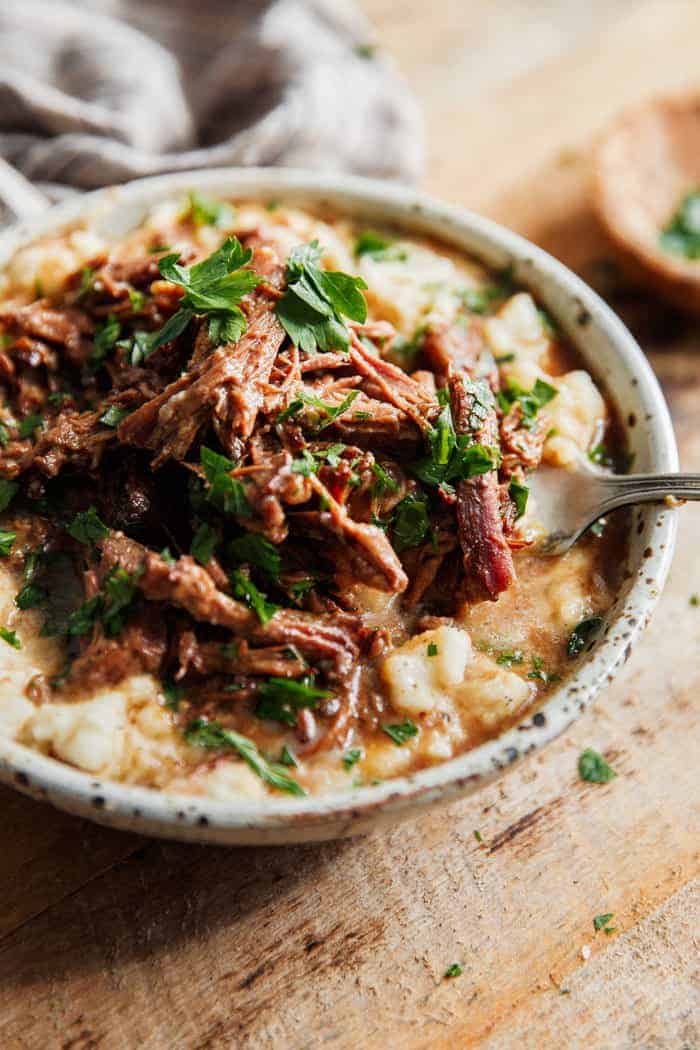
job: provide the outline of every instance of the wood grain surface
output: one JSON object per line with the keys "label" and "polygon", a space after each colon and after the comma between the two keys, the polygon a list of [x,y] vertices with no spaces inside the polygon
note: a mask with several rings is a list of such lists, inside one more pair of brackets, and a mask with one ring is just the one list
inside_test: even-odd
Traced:
{"label": "wood grain surface", "polygon": [[[343,843],[279,849],[227,850],[145,841],[87,824],[5,790],[0,791],[0,1048],[94,1050],[201,1048],[483,1047],[494,1050],[584,1047],[590,1050],[695,1050],[700,1047],[699,926],[700,610],[688,602],[700,588],[700,507],[682,510],[678,553],[660,609],[624,672],[589,715],[559,741],[474,797],[384,833]],[[700,471],[700,326],[662,308],[617,275],[587,204],[587,152],[592,136],[621,104],[699,79],[700,4],[685,2],[502,0],[364,0],[364,6],[425,107],[429,139],[428,188],[499,218],[544,245],[597,283],[637,333],[662,381],[673,412],[684,468]],[[602,750],[619,774],[607,785],[584,784],[577,778],[576,757],[586,745]],[[615,933],[594,932],[593,916],[613,911]],[[457,961],[463,975],[445,981],[444,970]]]}

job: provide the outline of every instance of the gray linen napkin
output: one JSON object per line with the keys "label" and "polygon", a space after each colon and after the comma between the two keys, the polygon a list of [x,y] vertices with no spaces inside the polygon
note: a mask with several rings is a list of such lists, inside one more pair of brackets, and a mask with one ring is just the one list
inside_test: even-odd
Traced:
{"label": "gray linen napkin", "polygon": [[49,184],[57,197],[65,186],[86,189],[159,172],[220,165],[283,165],[338,170],[412,180],[420,174],[423,153],[421,121],[409,92],[389,62],[373,50],[371,28],[359,10],[344,0],[23,0],[0,0],[0,155],[39,184]]}

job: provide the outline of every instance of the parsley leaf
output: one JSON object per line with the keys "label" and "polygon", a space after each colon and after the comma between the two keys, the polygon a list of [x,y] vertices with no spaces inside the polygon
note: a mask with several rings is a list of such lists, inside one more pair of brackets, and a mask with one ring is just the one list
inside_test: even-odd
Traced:
{"label": "parsley leaf", "polygon": [[283,765],[269,762],[261,755],[253,741],[233,730],[222,727],[220,723],[199,718],[189,723],[185,730],[185,738],[189,744],[205,748],[234,750],[264,782],[277,789],[298,796],[306,795],[305,789],[287,773]]}
{"label": "parsley leaf", "polygon": [[16,632],[10,630],[4,626],[0,626],[0,639],[4,640],[9,645],[18,650],[22,648],[21,642],[17,636]]}
{"label": "parsley leaf", "polygon": [[402,746],[410,739],[414,737],[418,734],[418,727],[410,719],[405,719],[401,724],[383,724],[381,728],[398,746]]}
{"label": "parsley leaf", "polygon": [[387,493],[395,493],[399,491],[399,484],[386,470],[378,461],[372,464],[372,471],[376,479],[372,487],[373,495],[381,496]]}
{"label": "parsley leaf", "polygon": [[160,330],[149,338],[149,352],[180,336],[196,314],[204,314],[209,318],[208,335],[215,346],[225,342],[237,342],[247,327],[245,317],[238,304],[244,296],[253,290],[262,280],[254,271],[244,268],[252,257],[252,252],[243,248],[236,237],[226,239],[223,245],[204,260],[189,267],[179,265],[179,253],[172,253],[159,260],[159,271],[166,280],[181,286],[184,290],[179,309]]}
{"label": "parsley leaf", "polygon": [[277,416],[277,423],[283,422],[299,413],[304,406],[310,406],[321,412],[322,420],[316,419],[316,428],[319,432],[329,426],[350,407],[359,394],[359,390],[352,390],[339,405],[328,404],[313,394],[302,390],[286,409]]}
{"label": "parsley leaf", "polygon": [[193,538],[191,545],[190,552],[195,559],[203,566],[207,565],[213,555],[218,539],[217,533],[204,521],[199,527]]}
{"label": "parsley leaf", "polygon": [[245,602],[245,604],[255,612],[262,624],[269,622],[278,610],[279,606],[267,600],[266,595],[258,589],[252,581],[239,570],[235,570],[230,577],[234,597]]}
{"label": "parsley leaf", "polygon": [[191,190],[188,195],[188,207],[184,218],[191,220],[195,226],[208,226],[223,227],[230,226],[235,217],[235,211],[230,204]]}
{"label": "parsley leaf", "polygon": [[16,532],[3,530],[0,529],[0,557],[7,557],[11,552],[12,546],[16,538]]}
{"label": "parsley leaf", "polygon": [[325,271],[319,267],[321,252],[317,240],[307,245],[302,245],[293,250],[287,261],[287,289],[275,308],[278,319],[294,344],[309,354],[319,350],[348,349],[349,339],[343,317],[363,323],[367,316],[367,306],[362,292],[367,286],[362,278],[350,276],[339,271]]}
{"label": "parsley leaf", "polygon": [[100,518],[95,507],[91,506],[86,512],[80,512],[65,529],[73,538],[86,545],[91,546],[98,540],[106,538],[109,534],[109,529]]}
{"label": "parsley leaf", "polygon": [[591,462],[602,467],[611,468],[614,466],[614,461],[604,444],[600,443],[588,451],[588,457]]}
{"label": "parsley leaf", "polygon": [[170,679],[161,683],[161,688],[165,701],[164,707],[169,710],[174,711],[178,710],[180,701],[183,695],[184,690],[182,685]]}
{"label": "parsley leaf", "polygon": [[532,389],[528,391],[510,378],[504,387],[497,395],[499,404],[503,412],[507,414],[514,403],[519,402],[522,415],[522,425],[529,430],[533,427],[538,411],[556,397],[558,392],[555,387],[538,378]]}
{"label": "parsley leaf", "polygon": [[69,636],[81,636],[89,633],[100,620],[107,637],[113,637],[120,633],[126,621],[130,607],[136,594],[136,575],[131,575],[120,566],[115,566],[105,579],[102,591],[81,604],[68,618],[66,632]]}
{"label": "parsley leaf", "polygon": [[293,754],[286,745],[284,745],[277,763],[287,767],[298,767],[298,762]]}
{"label": "parsley leaf", "polygon": [[110,427],[116,428],[123,419],[127,417],[130,413],[130,409],[121,408],[116,405],[111,405],[100,417],[100,422]]}
{"label": "parsley leaf", "polygon": [[90,357],[89,366],[92,371],[97,371],[109,354],[115,347],[120,337],[121,329],[120,321],[111,313],[107,318],[96,330],[93,341],[93,350]]}
{"label": "parsley leaf", "polygon": [[422,495],[410,493],[395,508],[393,520],[393,546],[399,553],[407,548],[419,545],[429,532],[430,524],[427,499]]}
{"label": "parsley leaf", "polygon": [[297,712],[303,708],[317,708],[319,699],[326,699],[332,695],[329,691],[315,687],[311,678],[307,677],[297,680],[275,677],[271,677],[259,687],[258,694],[259,698],[255,712],[257,717],[264,719],[278,721],[290,726],[295,726],[297,721]]}
{"label": "parsley leaf", "polygon": [[0,512],[4,511],[9,506],[17,492],[19,487],[19,483],[0,478]]}
{"label": "parsley leaf", "polygon": [[604,620],[599,616],[594,616],[580,622],[573,630],[570,635],[567,644],[567,655],[571,658],[575,657],[581,653],[587,645],[600,631],[603,626]]}
{"label": "parsley leaf", "polygon": [[[412,473],[427,485],[440,486],[453,481],[467,479],[496,469],[500,463],[500,452],[497,447],[474,443],[470,434],[456,435],[449,403],[444,403],[435,425],[428,433],[429,454],[416,462],[410,467]],[[474,432],[479,429],[493,402],[491,392],[483,381],[470,382],[469,393],[473,396],[468,424]]]}
{"label": "parsley leaf", "polygon": [[342,762],[346,770],[350,769],[364,757],[364,750],[359,747],[357,748],[353,748],[349,750],[343,755]]}
{"label": "parsley leaf", "polygon": [[593,920],[594,931],[599,931],[604,928],[606,932],[612,932],[612,928],[609,928],[610,919],[611,921],[614,917],[614,913],[606,913],[604,914],[596,915]]}
{"label": "parsley leaf", "polygon": [[43,426],[43,417],[39,414],[32,414],[21,420],[18,431],[20,439],[33,438],[35,431],[39,428]]}
{"label": "parsley leaf", "polygon": [[355,242],[354,253],[357,258],[367,254],[377,261],[405,261],[408,257],[407,251],[373,230],[365,230],[359,234]]}
{"label": "parsley leaf", "polygon": [[597,783],[607,783],[616,777],[616,773],[600,754],[593,749],[589,748],[583,751],[580,756],[578,762],[578,770],[581,779],[588,782]]}
{"label": "parsley leaf", "polygon": [[230,460],[202,445],[200,452],[200,461],[209,485],[207,497],[212,504],[225,513],[241,517],[248,517],[252,516],[252,509],[246,495],[245,486],[241,480],[230,476],[230,472],[235,466]]}
{"label": "parsley leaf", "polygon": [[281,558],[277,547],[264,537],[256,533],[248,533],[230,541],[226,549],[227,555],[238,564],[249,564],[261,570],[274,579],[278,579],[281,566]]}
{"label": "parsley leaf", "polygon": [[453,978],[459,976],[463,973],[463,967],[458,963],[453,963],[446,969],[444,974],[444,978],[448,979]]}
{"label": "parsley leaf", "polygon": [[673,254],[681,255],[690,260],[700,259],[700,190],[695,189],[682,199],[677,210],[659,236],[660,245],[666,251]]}
{"label": "parsley leaf", "polygon": [[529,494],[529,487],[515,480],[511,480],[508,491],[510,497],[515,505],[516,514],[515,515],[516,520],[524,515],[527,505]]}
{"label": "parsley leaf", "polygon": [[46,600],[47,596],[46,591],[42,588],[32,583],[26,583],[17,594],[14,599],[15,604],[19,609],[24,610],[30,609],[42,604]]}

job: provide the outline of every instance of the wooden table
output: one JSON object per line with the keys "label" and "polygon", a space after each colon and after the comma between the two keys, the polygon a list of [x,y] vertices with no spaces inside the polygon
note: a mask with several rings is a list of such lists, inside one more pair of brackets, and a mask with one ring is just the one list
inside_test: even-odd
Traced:
{"label": "wooden table", "polygon": [[[562,1047],[692,1050],[700,1045],[697,973],[700,718],[698,713],[700,613],[688,600],[700,587],[700,508],[683,509],[678,554],[667,591],[644,641],[596,710],[545,751],[467,801],[364,840],[298,848],[226,850],[140,840],[67,817],[4,789],[1,793],[0,1046],[5,1049],[121,1050],[125,1048],[484,1047],[493,1050]],[[547,3],[543,0],[364,0],[388,49],[394,53],[426,109],[430,150],[428,187],[512,224],[590,276],[609,254],[588,211],[585,188],[587,143],[619,105],[696,78],[700,9],[696,2]],[[700,471],[700,329],[624,287],[612,297],[640,336],[670,398],[685,468]],[[577,755],[589,744],[605,753],[620,775],[605,787],[581,783],[576,772]],[[593,916],[613,911],[615,933],[593,932]],[[444,981],[445,967],[459,960],[463,975]]]}

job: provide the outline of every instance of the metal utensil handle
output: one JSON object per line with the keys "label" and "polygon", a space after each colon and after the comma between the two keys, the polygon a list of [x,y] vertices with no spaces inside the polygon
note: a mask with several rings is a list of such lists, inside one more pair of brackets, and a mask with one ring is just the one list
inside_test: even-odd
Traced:
{"label": "metal utensil handle", "polygon": [[23,175],[2,158],[0,158],[0,203],[11,215],[16,220],[28,219],[43,212],[51,206],[50,200]]}
{"label": "metal utensil handle", "polygon": [[643,475],[613,476],[605,479],[605,487],[608,491],[605,495],[602,511],[605,512],[629,504],[644,502],[660,502],[669,497],[681,500],[700,500],[700,474],[663,474],[659,475]]}

